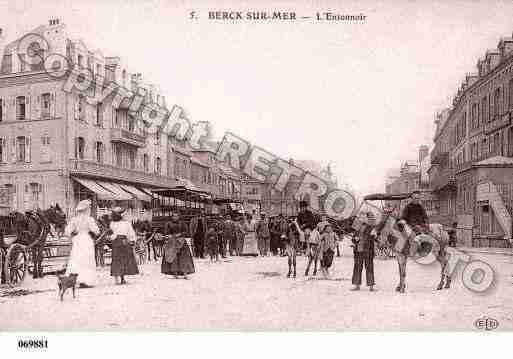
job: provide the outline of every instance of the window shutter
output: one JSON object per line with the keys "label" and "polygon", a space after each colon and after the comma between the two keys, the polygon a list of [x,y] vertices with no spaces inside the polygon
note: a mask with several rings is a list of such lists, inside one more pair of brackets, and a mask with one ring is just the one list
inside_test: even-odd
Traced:
{"label": "window shutter", "polygon": [[25,162],[27,163],[31,162],[31,140],[29,136],[28,135],[25,139]]}

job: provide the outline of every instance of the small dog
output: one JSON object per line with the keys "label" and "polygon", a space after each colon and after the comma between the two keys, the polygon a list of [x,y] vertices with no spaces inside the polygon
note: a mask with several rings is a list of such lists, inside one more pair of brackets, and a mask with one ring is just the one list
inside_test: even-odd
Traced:
{"label": "small dog", "polygon": [[58,276],[58,280],[59,296],[61,301],[63,301],[63,298],[64,294],[68,288],[72,288],[73,298],[75,298],[75,292],[77,283],[77,279],[78,275],[73,273],[67,276],[61,275]]}

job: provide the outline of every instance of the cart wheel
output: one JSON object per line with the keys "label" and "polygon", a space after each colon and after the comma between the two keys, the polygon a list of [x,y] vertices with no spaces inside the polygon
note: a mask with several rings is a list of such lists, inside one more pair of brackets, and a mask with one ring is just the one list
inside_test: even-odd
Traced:
{"label": "cart wheel", "polygon": [[20,285],[23,281],[25,277],[27,270],[28,265],[27,258],[27,254],[24,246],[19,244],[15,243],[8,248],[7,253],[5,257],[4,269],[4,273],[6,281],[12,286]]}

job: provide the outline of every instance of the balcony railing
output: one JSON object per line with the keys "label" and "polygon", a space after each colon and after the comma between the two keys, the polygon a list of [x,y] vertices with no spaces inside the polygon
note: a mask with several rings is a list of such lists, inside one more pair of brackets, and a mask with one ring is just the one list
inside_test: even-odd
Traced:
{"label": "balcony railing", "polygon": [[129,131],[125,129],[117,128],[113,128],[111,131],[111,142],[120,142],[139,147],[144,147],[146,143],[146,139],[145,136]]}
{"label": "balcony railing", "polygon": [[139,171],[121,168],[110,165],[97,163],[92,161],[82,160],[73,160],[75,159],[69,161],[69,169],[71,174],[83,175],[88,176],[123,181],[128,181],[144,185],[160,187],[173,187],[177,185],[177,182],[174,178],[157,176],[153,174],[146,173]]}

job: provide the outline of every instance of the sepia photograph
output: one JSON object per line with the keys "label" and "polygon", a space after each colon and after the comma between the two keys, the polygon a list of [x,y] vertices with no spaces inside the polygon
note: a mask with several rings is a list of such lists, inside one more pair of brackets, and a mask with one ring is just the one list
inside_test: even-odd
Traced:
{"label": "sepia photograph", "polygon": [[44,350],[52,341],[29,333],[226,332],[468,332],[472,334],[513,331],[513,1],[379,1],[228,1],[116,0],[0,0],[0,335],[13,333],[16,350]]}

